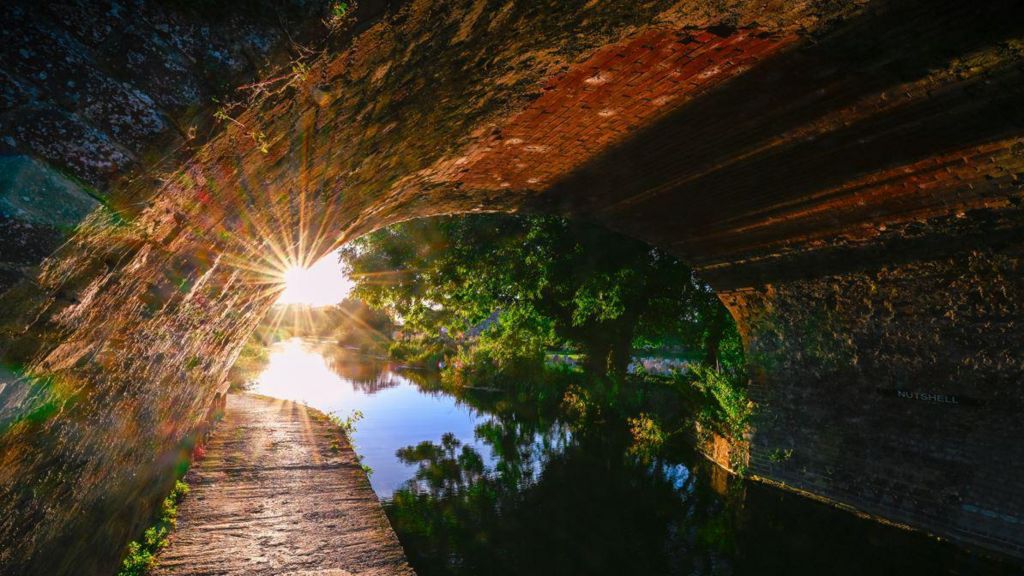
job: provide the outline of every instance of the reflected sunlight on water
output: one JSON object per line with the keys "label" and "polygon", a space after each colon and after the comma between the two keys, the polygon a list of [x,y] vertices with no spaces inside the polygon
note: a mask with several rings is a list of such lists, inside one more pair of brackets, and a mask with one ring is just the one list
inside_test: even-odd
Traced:
{"label": "reflected sunlight on water", "polygon": [[[865,519],[802,496],[734,478],[693,451],[681,435],[669,442],[649,461],[632,454],[632,438],[622,419],[630,415],[607,403],[603,418],[577,419],[561,410],[563,381],[538,381],[502,392],[473,387],[444,390],[434,372],[396,372],[388,364],[326,342],[295,339],[272,345],[268,364],[253,391],[302,402],[344,418],[357,410],[365,414],[352,437],[357,451],[374,471],[369,478],[416,572],[426,576],[625,574],[841,575],[886,574],[926,575],[1017,574],[941,541]],[[669,406],[678,400],[664,392],[645,400],[636,410],[660,403]]]}
{"label": "reflected sunlight on water", "polygon": [[[475,438],[475,426],[487,420],[487,416],[449,395],[422,391],[414,382],[390,369],[386,363],[370,363],[364,360],[359,363],[365,370],[349,372],[345,370],[345,360],[330,361],[328,355],[337,352],[337,348],[295,338],[271,346],[268,366],[257,379],[253,392],[270,396],[302,402],[327,413],[334,413],[343,419],[358,410],[365,418],[358,422],[352,439],[365,464],[374,470],[369,479],[379,497],[386,498],[415,474],[416,465],[402,463],[394,454],[397,449],[427,441],[439,442],[443,434],[451,433],[464,444],[474,446],[490,465],[495,460],[489,448]],[[375,366],[375,371],[365,371],[367,365]]]}

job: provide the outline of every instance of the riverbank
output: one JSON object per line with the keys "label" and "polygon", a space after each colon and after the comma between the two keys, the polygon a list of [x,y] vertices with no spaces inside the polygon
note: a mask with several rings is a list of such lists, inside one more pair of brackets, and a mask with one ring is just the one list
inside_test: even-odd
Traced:
{"label": "riverbank", "polygon": [[179,508],[177,528],[159,557],[155,575],[233,574],[266,575],[317,573],[369,576],[413,575],[402,550],[356,456],[340,429],[319,411],[294,402],[251,394],[229,394],[226,414],[208,444],[204,459],[193,467],[185,477],[192,490]]}
{"label": "riverbank", "polygon": [[[983,558],[945,542],[862,518],[821,502],[727,474],[693,450],[695,440],[681,431],[699,391],[650,376],[645,387],[628,386],[608,398],[599,381],[576,381],[573,395],[584,403],[566,402],[566,382],[555,373],[497,388],[470,379],[467,386],[448,386],[432,371],[393,371],[393,365],[320,343],[295,340],[271,346],[266,370],[257,379],[258,390],[271,396],[292,398],[343,418],[357,411],[364,416],[351,436],[363,462],[374,470],[370,480],[413,568],[422,576],[533,576],[650,574],[819,575],[903,574],[908,576],[1020,574],[1015,566]],[[642,425],[651,419],[663,425],[661,435]],[[719,441],[717,453],[725,463],[732,459]]]}

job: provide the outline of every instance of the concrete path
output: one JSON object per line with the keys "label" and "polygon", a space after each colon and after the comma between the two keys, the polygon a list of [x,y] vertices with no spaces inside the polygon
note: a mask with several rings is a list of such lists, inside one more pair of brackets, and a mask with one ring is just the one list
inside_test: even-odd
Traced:
{"label": "concrete path", "polygon": [[179,508],[178,525],[167,546],[158,557],[157,575],[308,575],[343,576],[414,575],[376,497],[345,438],[318,412],[297,403],[249,394],[228,396],[226,415],[214,433],[204,458],[186,475],[192,491]]}

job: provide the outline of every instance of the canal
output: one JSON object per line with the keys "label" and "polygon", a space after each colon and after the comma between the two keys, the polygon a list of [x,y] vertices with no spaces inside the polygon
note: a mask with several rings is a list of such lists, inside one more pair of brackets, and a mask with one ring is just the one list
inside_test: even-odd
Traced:
{"label": "canal", "polygon": [[[670,434],[658,450],[645,451],[628,424],[632,408],[611,405],[595,410],[597,416],[582,418],[564,400],[564,382],[535,382],[500,390],[477,387],[447,388],[434,373],[397,367],[329,344],[293,339],[272,345],[268,364],[254,385],[253,392],[300,401],[345,419],[359,413],[351,438],[413,567],[420,576],[463,575],[763,575],[882,574],[921,575],[1020,574],[1019,568],[917,533],[877,523],[797,495],[729,476],[692,451],[686,434]],[[672,393],[644,389],[639,406],[654,405],[672,415]]]}

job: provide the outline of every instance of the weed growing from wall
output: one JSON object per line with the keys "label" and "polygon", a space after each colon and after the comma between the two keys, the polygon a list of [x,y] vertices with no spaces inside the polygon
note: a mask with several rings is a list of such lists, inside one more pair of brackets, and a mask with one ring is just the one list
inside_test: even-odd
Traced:
{"label": "weed growing from wall", "polygon": [[149,573],[156,565],[156,554],[167,545],[167,538],[176,526],[177,508],[189,492],[189,487],[183,480],[177,480],[171,492],[162,502],[160,515],[156,523],[145,531],[141,540],[129,542],[126,556],[123,561],[118,576],[143,576]]}

